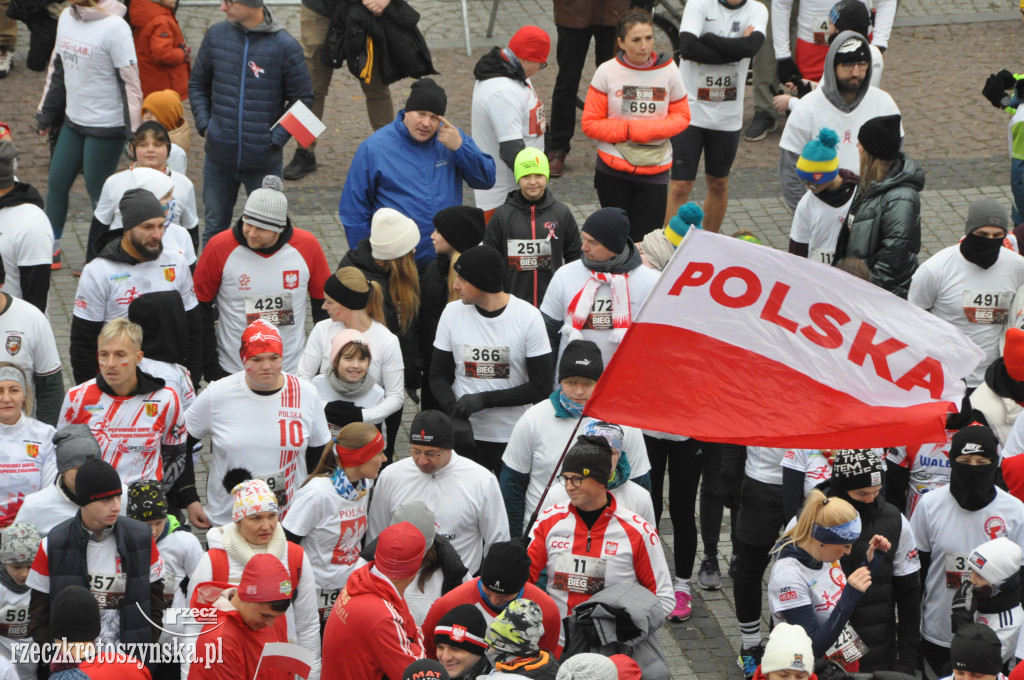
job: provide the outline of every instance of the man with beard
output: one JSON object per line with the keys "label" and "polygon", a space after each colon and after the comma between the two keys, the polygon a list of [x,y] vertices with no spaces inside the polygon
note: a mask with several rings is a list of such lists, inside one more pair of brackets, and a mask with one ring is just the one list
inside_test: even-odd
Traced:
{"label": "man with beard", "polygon": [[973,549],[985,541],[1005,536],[1019,545],[1024,544],[1024,504],[995,486],[1000,463],[996,436],[989,427],[976,425],[962,429],[953,436],[950,452],[950,485],[925,493],[911,519],[911,527],[916,537],[923,574],[922,641],[925,680],[933,680],[948,674],[952,636],[949,614],[954,596],[964,580],[971,578],[969,558]]}
{"label": "man with beard", "polygon": [[849,575],[863,564],[872,537],[877,534],[886,537],[894,548],[886,555],[882,566],[872,574],[872,585],[857,604],[849,623],[869,649],[859,660],[859,672],[894,669],[909,674],[914,673],[920,646],[920,631],[921,599],[917,543],[909,522],[894,505],[887,503],[881,493],[884,477],[882,460],[874,449],[842,449],[834,452],[832,459],[831,495],[849,502],[858,512],[862,522],[861,537],[853,543],[851,552],[840,560],[844,572]]}
{"label": "man with beard", "polygon": [[860,160],[857,138],[861,126],[872,118],[901,113],[889,93],[870,85],[872,70],[872,54],[867,39],[852,31],[844,31],[836,36],[828,50],[820,87],[803,97],[793,109],[780,141],[780,157],[778,169],[783,199],[792,212],[807,188],[796,172],[796,162],[805,144],[817,136],[820,130],[826,127],[836,131],[840,139],[838,151],[839,168],[859,168]]}
{"label": "man with beard", "polygon": [[967,387],[974,389],[984,382],[987,368],[1000,357],[999,344],[1017,290],[1024,282],[1024,259],[1003,246],[1003,241],[1012,226],[1008,209],[995,199],[984,198],[974,202],[969,208],[965,226],[965,237],[956,245],[949,246],[930,258],[914,273],[908,297],[909,301],[959,328],[986,353],[986,357],[966,379]]}
{"label": "man with beard", "polygon": [[164,210],[157,197],[143,188],[126,191],[119,204],[124,229],[107,232],[97,244],[99,255],[84,267],[77,289],[71,328],[70,352],[74,381],[79,384],[94,377],[97,373],[96,342],[103,325],[114,318],[126,317],[130,303],[144,293],[171,290],[180,293],[185,308],[188,331],[186,366],[195,377],[201,375],[201,316],[194,290],[191,272],[182,254],[163,250]]}

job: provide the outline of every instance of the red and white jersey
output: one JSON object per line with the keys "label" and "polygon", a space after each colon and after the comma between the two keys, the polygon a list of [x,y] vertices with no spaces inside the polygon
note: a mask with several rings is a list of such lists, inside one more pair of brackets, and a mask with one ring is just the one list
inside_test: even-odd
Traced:
{"label": "red and white jersey", "polygon": [[196,295],[201,302],[217,302],[220,316],[217,328],[217,340],[220,366],[226,371],[234,373],[242,369],[239,351],[241,336],[246,327],[258,318],[277,326],[283,342],[284,371],[296,374],[305,343],[305,327],[307,297],[323,299],[323,284],[331,273],[322,247],[314,235],[302,229],[293,229],[291,236],[282,247],[270,254],[256,252],[238,240],[233,229],[222,232],[211,239],[202,252],[195,274]]}
{"label": "red and white jersey", "polygon": [[542,571],[547,571],[547,590],[557,605],[562,619],[571,614],[575,608],[608,585],[620,583],[638,583],[659,597],[667,616],[675,605],[672,580],[657,531],[632,511],[620,510],[613,496],[609,504],[589,530],[575,508],[567,501],[553,505],[542,512],[532,530],[529,551],[531,562],[531,582],[536,583]]}
{"label": "red and white jersey", "polygon": [[[13,426],[0,424],[0,528],[4,528],[13,523],[26,497],[53,481],[52,477],[43,481],[43,469],[55,469],[55,448],[52,442],[55,429],[51,426],[23,414]],[[0,618],[0,626],[6,622]]]}
{"label": "red and white jersey", "polygon": [[215,526],[230,524],[232,520],[232,498],[223,487],[223,478],[229,470],[240,467],[265,480],[278,497],[279,509],[283,519],[295,492],[308,475],[304,454],[307,446],[325,446],[331,438],[321,401],[315,388],[309,382],[285,373],[283,389],[269,395],[256,394],[247,385],[242,372],[211,383],[199,396],[186,414],[187,430],[196,438],[211,437],[213,453],[208,480],[206,511]]}
{"label": "red and white jersey", "polygon": [[180,294],[186,311],[197,307],[191,272],[182,253],[166,248],[156,260],[134,264],[99,256],[85,265],[79,280],[74,306],[74,316],[87,321],[104,322],[120,317],[126,317],[130,303],[143,294],[162,291],[175,291]]}
{"label": "red and white jersey", "polygon": [[[71,424],[84,424],[89,427],[100,446],[104,460],[114,467],[125,484],[151,479],[165,480],[162,447],[182,445],[186,439],[184,416],[177,394],[172,388],[162,387],[150,393],[123,397],[111,395],[100,389],[95,378],[70,389],[62,405],[57,430]],[[177,475],[168,470],[167,484],[173,483]]]}

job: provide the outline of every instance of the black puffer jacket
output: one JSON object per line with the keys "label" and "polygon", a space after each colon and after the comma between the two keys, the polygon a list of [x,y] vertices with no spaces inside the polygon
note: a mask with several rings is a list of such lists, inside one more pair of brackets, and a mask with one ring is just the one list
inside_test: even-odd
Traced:
{"label": "black puffer jacket", "polygon": [[912,277],[918,266],[917,256],[921,246],[920,195],[925,183],[924,169],[902,151],[896,164],[885,178],[869,186],[867,190],[857,197],[849,212],[837,246],[834,264],[844,257],[856,257],[866,261],[873,283],[905,299],[908,293]]}

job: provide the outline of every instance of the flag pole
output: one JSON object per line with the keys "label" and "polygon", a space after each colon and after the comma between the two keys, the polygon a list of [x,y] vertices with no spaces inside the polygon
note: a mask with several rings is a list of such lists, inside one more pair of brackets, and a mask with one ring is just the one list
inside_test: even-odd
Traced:
{"label": "flag pole", "polygon": [[256,680],[262,662],[263,655],[261,651],[261,655],[259,660],[252,680]]}
{"label": "flag pole", "polygon": [[523,536],[527,538],[533,525],[536,521],[542,508],[548,492],[560,470],[563,461],[575,438],[583,417],[582,413],[577,420],[572,432],[549,478],[538,502],[536,506],[524,528]]}

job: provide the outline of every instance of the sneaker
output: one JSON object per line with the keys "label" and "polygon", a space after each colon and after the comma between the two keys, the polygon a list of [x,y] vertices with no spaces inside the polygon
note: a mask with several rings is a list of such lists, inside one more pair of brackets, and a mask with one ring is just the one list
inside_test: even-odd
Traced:
{"label": "sneaker", "polygon": [[298,147],[291,161],[283,169],[282,175],[284,179],[292,181],[300,180],[308,174],[318,169],[315,153],[306,149]]}
{"label": "sneaker", "polygon": [[58,250],[54,251],[52,260],[51,269],[55,271],[62,269],[61,256],[61,252],[58,248]]}
{"label": "sneaker", "polygon": [[555,178],[562,177],[564,173],[564,168],[565,160],[567,155],[566,152],[559,151],[549,154],[549,176]]}
{"label": "sneaker", "polygon": [[739,655],[737,662],[744,674],[744,677],[748,679],[753,678],[764,654],[764,644],[760,644],[752,648],[742,648]]}
{"label": "sneaker", "polygon": [[754,116],[750,124],[744,132],[744,138],[748,141],[753,142],[763,140],[768,134],[777,128],[777,124],[773,116],[766,112],[759,110],[755,110]]}
{"label": "sneaker", "polygon": [[13,65],[14,47],[10,46],[0,46],[0,78],[6,78],[10,72]]}
{"label": "sneaker", "polygon": [[671,622],[682,622],[688,620],[691,616],[692,611],[691,606],[692,596],[688,593],[680,591],[675,591],[676,606],[667,618]]}
{"label": "sneaker", "polygon": [[721,574],[719,565],[717,555],[713,554],[707,554],[702,560],[698,574],[698,583],[700,587],[706,590],[717,590],[721,588]]}

